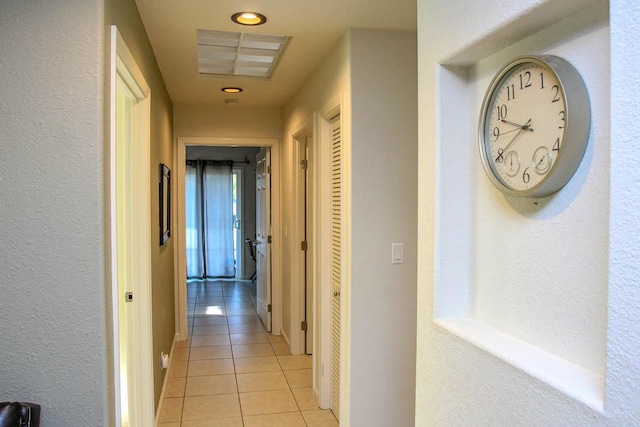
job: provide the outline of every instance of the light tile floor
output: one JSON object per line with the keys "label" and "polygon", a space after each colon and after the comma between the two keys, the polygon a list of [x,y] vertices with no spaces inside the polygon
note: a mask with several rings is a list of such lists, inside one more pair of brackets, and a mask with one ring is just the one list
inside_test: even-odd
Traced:
{"label": "light tile floor", "polygon": [[188,303],[190,330],[190,339],[179,343],[174,352],[166,381],[164,400],[159,418],[159,427],[331,427],[339,425],[332,412],[319,409],[312,394],[312,369],[311,356],[291,354],[281,336],[275,336],[266,332],[255,311],[255,285],[245,281],[208,280],[188,282]]}

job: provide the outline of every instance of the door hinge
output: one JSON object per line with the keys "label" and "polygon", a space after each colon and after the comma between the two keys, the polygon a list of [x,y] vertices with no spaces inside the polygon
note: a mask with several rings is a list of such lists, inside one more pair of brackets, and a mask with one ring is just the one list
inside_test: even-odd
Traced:
{"label": "door hinge", "polygon": [[302,241],[301,244],[301,250],[303,251],[307,251],[308,249],[308,242],[306,241]]}
{"label": "door hinge", "polygon": [[303,170],[307,170],[308,168],[308,159],[307,161],[306,159],[301,161],[301,166]]}
{"label": "door hinge", "polygon": [[301,324],[301,330],[303,331],[307,331],[308,329],[307,321],[302,321]]}
{"label": "door hinge", "polygon": [[267,243],[270,243],[268,244],[272,243],[272,237],[273,236],[269,235],[267,237]]}
{"label": "door hinge", "polygon": [[271,313],[272,311],[272,306],[273,305],[269,304],[267,306],[267,312]]}
{"label": "door hinge", "polygon": [[267,173],[270,174],[271,172],[271,165],[268,165],[267,168]]}

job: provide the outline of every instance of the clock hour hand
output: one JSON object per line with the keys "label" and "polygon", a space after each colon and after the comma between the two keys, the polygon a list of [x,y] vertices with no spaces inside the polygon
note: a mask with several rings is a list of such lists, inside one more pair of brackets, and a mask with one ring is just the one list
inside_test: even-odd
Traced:
{"label": "clock hour hand", "polygon": [[514,126],[518,127],[521,129],[526,130],[533,131],[529,124],[531,122],[531,118],[525,125],[523,125],[513,122],[503,119],[501,119],[501,122]]}
{"label": "clock hour hand", "polygon": [[510,147],[522,134],[525,130],[530,130],[529,125],[531,121],[531,119],[529,119],[525,125],[521,126],[517,133],[505,147],[502,152],[505,154]]}

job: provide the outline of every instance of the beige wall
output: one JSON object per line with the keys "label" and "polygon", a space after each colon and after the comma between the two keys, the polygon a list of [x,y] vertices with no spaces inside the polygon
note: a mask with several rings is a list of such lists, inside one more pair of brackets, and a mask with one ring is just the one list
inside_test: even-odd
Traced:
{"label": "beige wall", "polygon": [[281,132],[281,112],[279,108],[266,107],[262,108],[258,107],[246,108],[239,106],[232,106],[213,108],[194,107],[177,105],[174,109],[174,137],[222,137],[245,138],[280,138]]}
{"label": "beige wall", "polygon": [[[351,262],[351,340],[350,359],[351,421],[353,426],[414,426],[415,342],[416,321],[417,179],[418,114],[417,103],[417,47],[416,34],[355,30],[351,32],[350,58],[351,74]],[[404,264],[391,264],[391,243],[404,243]]]}
{"label": "beige wall", "polygon": [[[282,182],[283,189],[282,206],[283,229],[288,228],[287,237],[281,236],[283,240],[283,260],[296,260],[300,250],[300,242],[296,240],[294,230],[297,224],[297,218],[293,217],[296,210],[294,195],[297,169],[295,161],[295,148],[292,134],[299,131],[301,126],[311,123],[313,112],[319,110],[328,102],[337,96],[348,93],[348,41],[346,36],[331,52],[321,65],[306,82],[283,109],[283,125],[281,158],[283,167]],[[292,299],[296,294],[291,287],[298,285],[296,267],[291,261],[283,264],[282,294],[283,298],[283,334],[289,339],[299,331],[299,324],[292,317],[291,306],[300,305],[300,301]]]}
{"label": "beige wall", "polygon": [[151,130],[150,135],[151,145],[150,160],[151,228],[152,296],[153,360],[146,362],[153,366],[154,378],[154,393],[156,409],[158,404],[166,371],[161,370],[159,361],[161,352],[170,353],[175,333],[174,276],[174,250],[175,238],[171,238],[166,245],[159,247],[159,203],[158,180],[160,163],[166,164],[171,170],[175,170],[173,163],[173,146],[172,141],[173,123],[172,104],[167,91],[135,4],[133,0],[109,0],[106,4],[106,14],[105,18],[107,26],[115,24],[133,56],[151,90]]}
{"label": "beige wall", "polygon": [[[358,30],[351,30],[285,108],[283,116],[283,223],[291,230],[297,220],[290,214],[295,211],[292,185],[296,171],[295,150],[291,135],[307,122],[314,111],[321,111],[334,97],[342,98],[342,121],[345,157],[345,179],[347,214],[346,222],[347,264],[342,267],[347,272],[346,287],[342,292],[347,330],[342,332],[350,337],[349,348],[342,348],[347,357],[346,372],[349,405],[341,407],[341,424],[354,426],[413,425],[414,411],[416,305],[417,153],[417,91],[416,34]],[[283,267],[283,296],[292,296],[296,282],[291,268]],[[405,264],[391,265],[391,243],[404,243]],[[285,243],[286,258],[292,258],[299,249],[297,240]],[[295,333],[296,324],[292,321],[289,326],[287,333]],[[290,304],[299,303],[292,298]]]}

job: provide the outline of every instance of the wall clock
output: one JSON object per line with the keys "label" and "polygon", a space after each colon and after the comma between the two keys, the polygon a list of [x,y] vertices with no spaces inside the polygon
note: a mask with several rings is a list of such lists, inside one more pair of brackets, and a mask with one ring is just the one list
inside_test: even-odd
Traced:
{"label": "wall clock", "polygon": [[558,191],[571,179],[580,164],[587,146],[591,122],[589,99],[586,87],[580,75],[574,67],[561,57],[548,56],[521,56],[510,61],[494,76],[485,95],[480,115],[478,131],[479,135],[478,144],[483,167],[491,183],[505,194],[512,196],[545,197]]}

